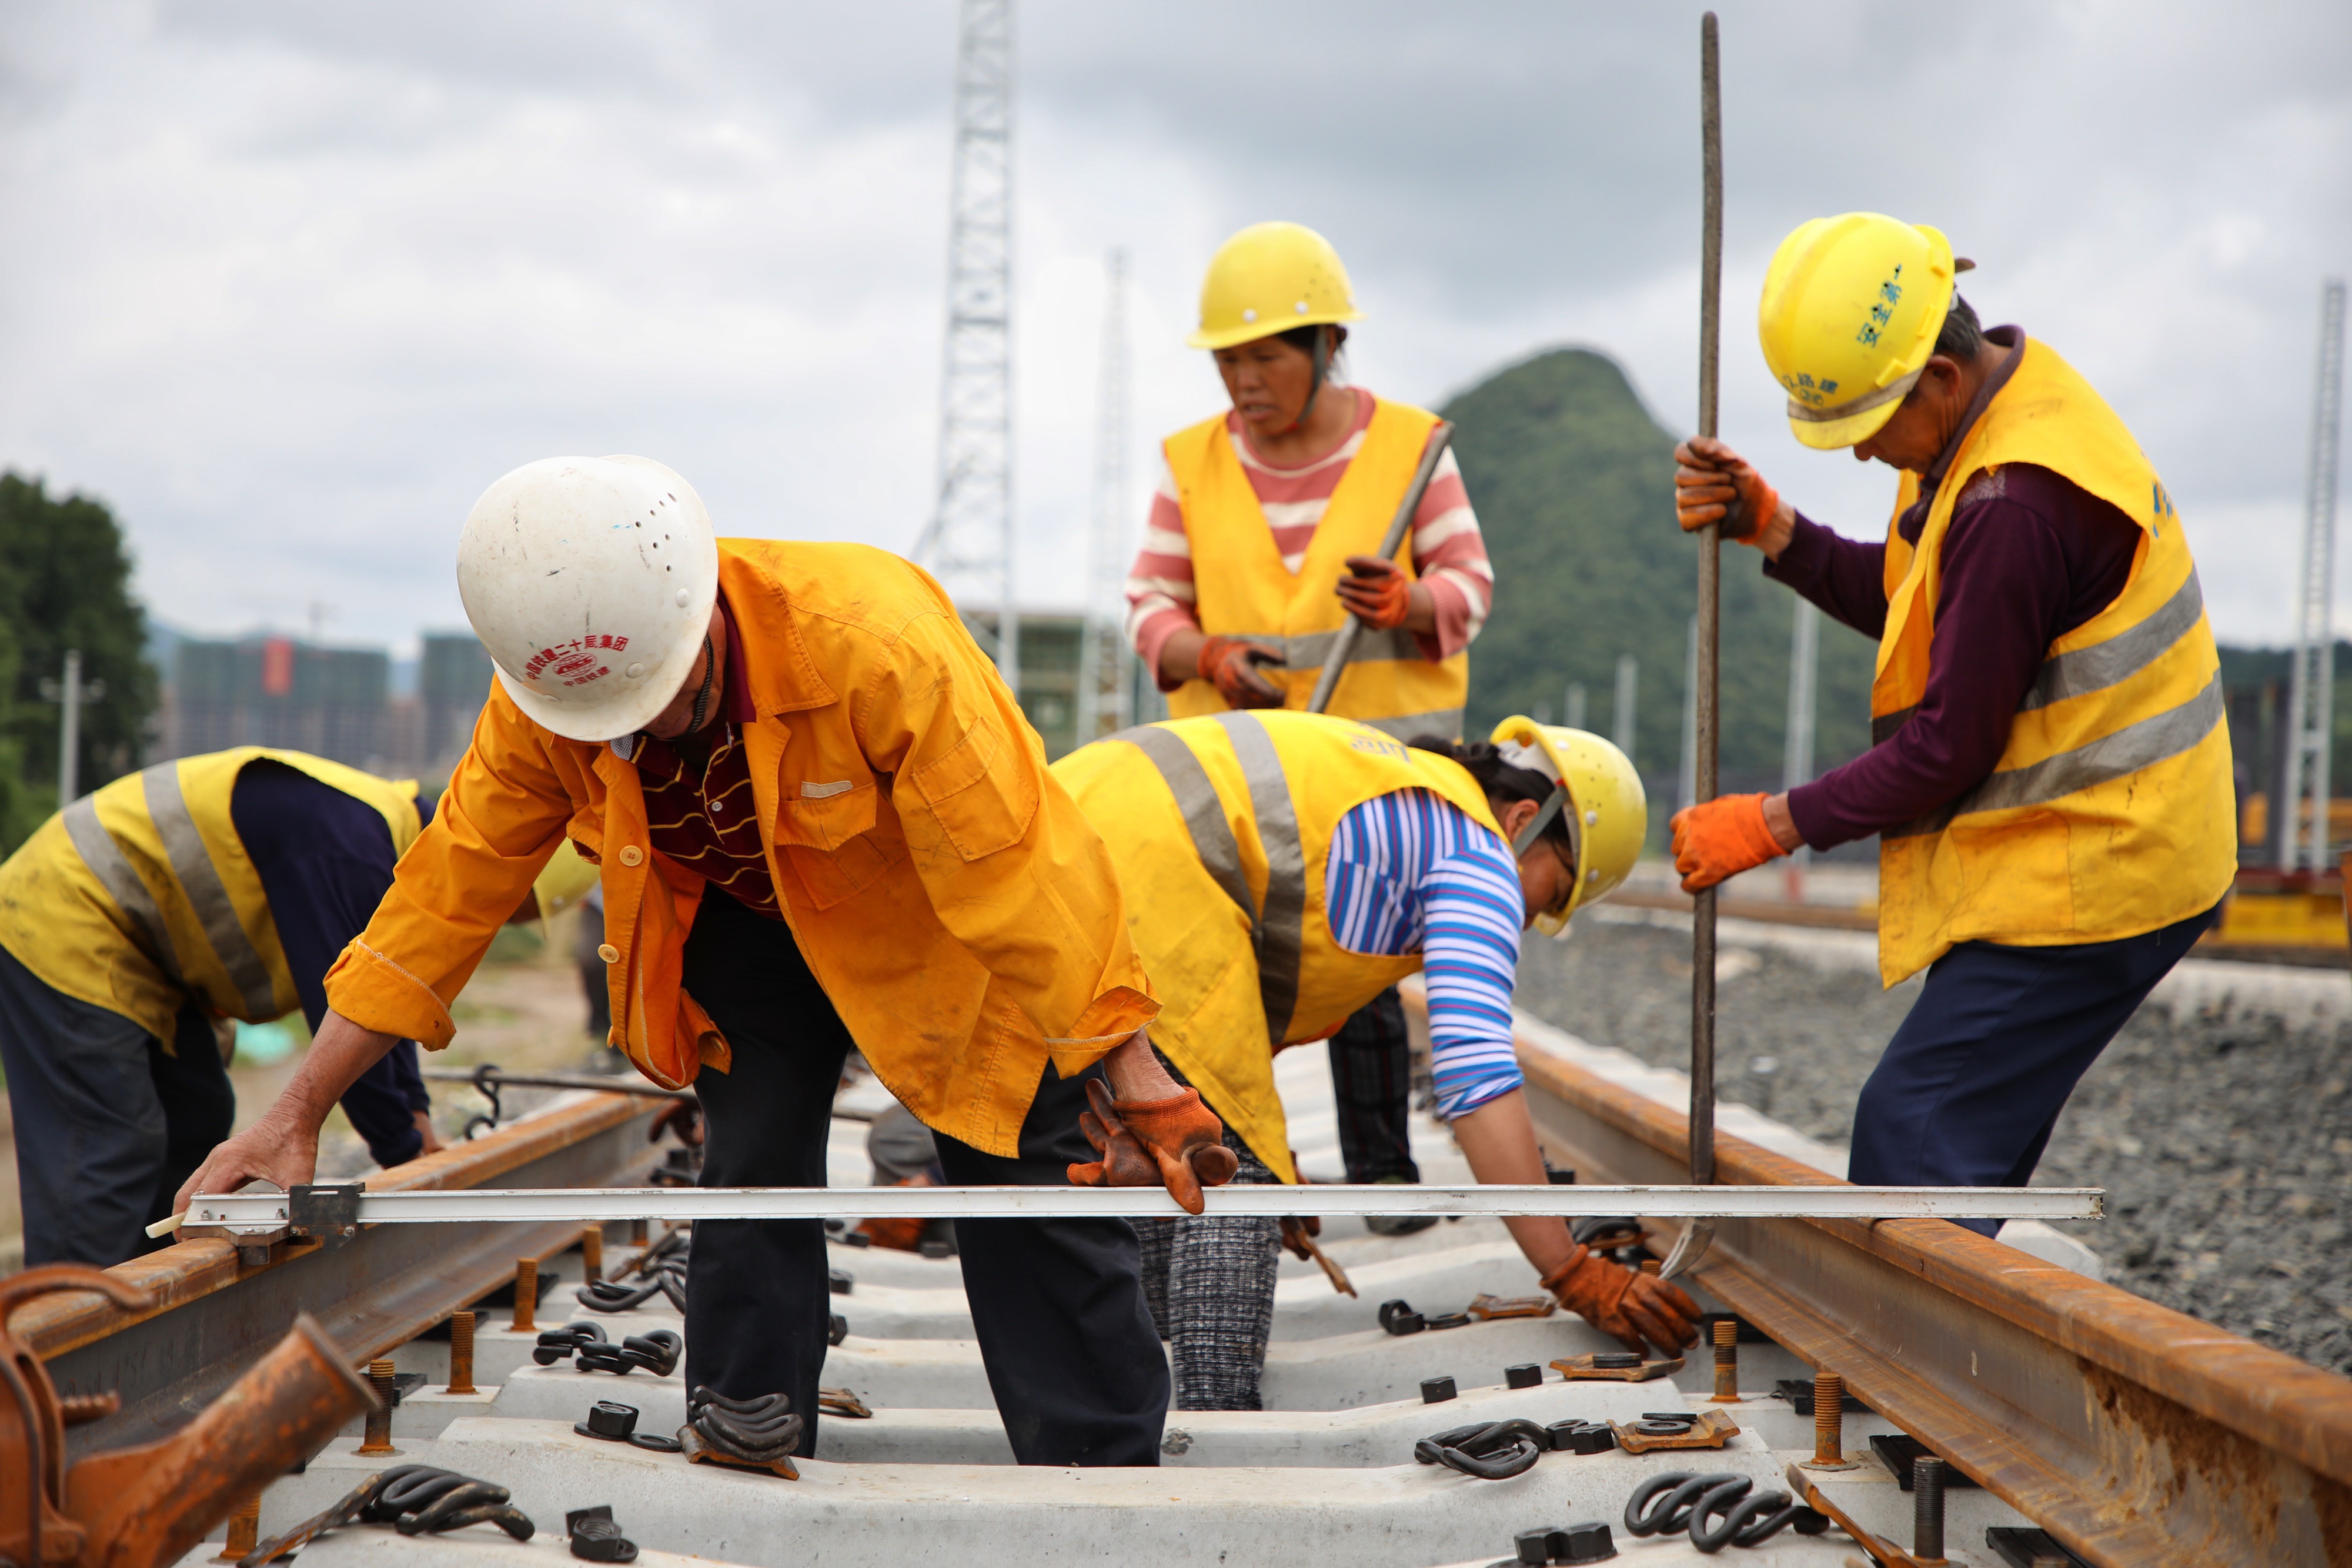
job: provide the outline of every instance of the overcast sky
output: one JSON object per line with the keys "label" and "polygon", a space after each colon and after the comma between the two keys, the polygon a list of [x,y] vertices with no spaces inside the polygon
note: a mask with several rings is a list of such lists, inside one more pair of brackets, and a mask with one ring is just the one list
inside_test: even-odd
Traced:
{"label": "overcast sky", "polygon": [[[331,637],[407,644],[420,627],[462,624],[450,562],[468,505],[502,471],[555,453],[643,452],[680,468],[728,532],[913,545],[933,491],[956,15],[950,0],[797,4],[0,0],[0,462],[105,497],[129,525],[144,598],[165,622],[204,632],[305,628],[322,603]],[[1698,9],[1684,5],[1024,2],[1018,15],[1018,487],[1025,601],[1073,606],[1080,596],[1104,252],[1131,255],[1137,528],[1156,437],[1220,406],[1207,356],[1183,350],[1202,264],[1233,228],[1276,216],[1320,227],[1344,253],[1366,318],[1351,350],[1355,379],[1381,393],[1430,403],[1542,347],[1579,343],[1613,354],[1668,426],[1695,419]],[[1980,267],[1964,282],[1988,322],[2018,321],[2083,369],[2136,430],[2189,525],[2218,631],[2241,643],[2286,638],[2299,548],[2321,277],[2352,269],[2352,10],[2340,0],[1918,5],[1724,4],[1727,190],[1724,428],[1801,507],[1856,535],[1881,530],[1892,475],[1795,446],[1755,343],[1753,308],[1770,248],[1806,217],[1869,208],[1941,226]]]}

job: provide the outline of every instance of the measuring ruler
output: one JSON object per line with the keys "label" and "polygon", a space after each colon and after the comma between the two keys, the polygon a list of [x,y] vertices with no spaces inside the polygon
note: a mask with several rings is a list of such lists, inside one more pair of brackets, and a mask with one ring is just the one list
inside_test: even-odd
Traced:
{"label": "measuring ruler", "polygon": [[[371,1191],[359,1185],[321,1185],[195,1197],[184,1218],[183,1236],[218,1236],[247,1246],[289,1235],[347,1239],[362,1225],[513,1222],[897,1218],[1184,1218],[1186,1213],[1163,1188],[1140,1186],[638,1187]],[[2080,1219],[2102,1218],[2103,1188],[1516,1185],[1467,1186],[1230,1185],[1204,1189],[1207,1218],[1317,1216],[1573,1217],[1636,1215],[1673,1218],[2002,1218]]]}

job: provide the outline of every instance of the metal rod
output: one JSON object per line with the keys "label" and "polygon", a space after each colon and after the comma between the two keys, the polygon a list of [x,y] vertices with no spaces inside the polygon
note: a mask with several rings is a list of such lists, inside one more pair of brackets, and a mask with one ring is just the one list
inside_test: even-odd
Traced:
{"label": "metal rod", "polygon": [[498,1086],[579,1090],[632,1094],[642,1097],[688,1100],[698,1098],[692,1090],[667,1090],[640,1080],[592,1074],[533,1073],[517,1074],[493,1069],[422,1068],[422,1078],[431,1082],[462,1082],[479,1087],[488,1084]]}
{"label": "metal rod", "polygon": [[[1699,435],[1712,438],[1717,432],[1722,220],[1722,165],[1718,32],[1716,14],[1709,10],[1702,17],[1702,126],[1704,200],[1698,410]],[[1712,1183],[1715,1176],[1714,1130],[1717,893],[1710,887],[1695,895],[1688,1167],[1694,1184]],[[1695,803],[1712,801],[1718,790],[1717,710],[1720,596],[1719,524],[1709,523],[1698,534]]]}
{"label": "metal rod", "polygon": [[[1210,1217],[1280,1217],[1306,1210],[1320,1215],[1612,1216],[1633,1214],[1662,1218],[2027,1218],[2063,1219],[2101,1218],[2103,1188],[1819,1186],[1318,1185],[1309,1189],[1281,1186],[1225,1186],[1206,1190]],[[1161,1187],[894,1186],[887,1187],[639,1187],[364,1191],[356,1199],[361,1224],[552,1220],[588,1223],[638,1219],[856,1218],[1172,1217],[1182,1212]],[[190,1225],[287,1225],[288,1195],[262,1191],[197,1197],[190,1207]],[[519,1277],[518,1314],[526,1292]]]}
{"label": "metal rod", "polygon": [[[1383,538],[1380,554],[1383,559],[1395,557],[1441,458],[1449,444],[1454,427],[1441,419],[1431,431],[1419,465]],[[1305,711],[1325,713],[1349,660],[1361,624],[1351,613],[1344,618]]]}

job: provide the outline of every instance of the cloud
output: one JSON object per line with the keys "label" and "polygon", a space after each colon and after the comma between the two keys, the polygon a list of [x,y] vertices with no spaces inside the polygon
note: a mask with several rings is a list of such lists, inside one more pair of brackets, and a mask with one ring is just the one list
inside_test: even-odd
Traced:
{"label": "cloud", "polygon": [[[0,459],[107,497],[131,528],[144,594],[166,620],[205,629],[301,624],[312,601],[334,604],[340,634],[394,643],[459,619],[448,559],[466,507],[501,471],[555,451],[646,451],[688,472],[730,530],[911,545],[934,490],[955,14],[949,5],[414,5],[394,8],[57,0],[16,6],[0,67],[0,163],[20,240],[0,256]],[[1214,376],[1181,341],[1203,261],[1223,234],[1267,215],[1313,222],[1343,247],[1370,317],[1352,350],[1358,378],[1381,392],[1430,402],[1540,346],[1573,340],[1614,353],[1669,426],[1693,421],[1696,228],[1696,8],[1541,4],[1115,6],[1041,0],[1018,11],[1018,478],[1024,597],[1067,605],[1082,595],[1104,251],[1127,248],[1135,384],[1129,509],[1139,517],[1156,437],[1216,407]],[[1853,533],[1883,527],[1888,476],[1789,442],[1747,323],[1772,245],[1803,216],[1867,206],[1939,225],[1982,264],[1968,288],[1989,319],[2020,321],[2082,367],[2131,423],[2194,530],[2217,625],[2232,638],[2278,641],[2299,528],[2318,278],[2352,266],[2352,99],[2341,75],[2352,14],[2330,3],[1992,5],[1913,14],[1843,0],[1801,5],[1730,3],[1724,11],[1728,183],[1723,426],[1805,507]]]}

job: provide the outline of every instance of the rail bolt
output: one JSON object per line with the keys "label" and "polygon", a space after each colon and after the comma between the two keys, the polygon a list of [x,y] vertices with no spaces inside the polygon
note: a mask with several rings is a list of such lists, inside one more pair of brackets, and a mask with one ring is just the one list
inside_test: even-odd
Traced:
{"label": "rail bolt", "polygon": [[1925,1563],[1945,1562],[1945,1503],[1946,1463],[1939,1458],[1921,1455],[1913,1461],[1913,1492],[1915,1508],[1913,1556]]}

